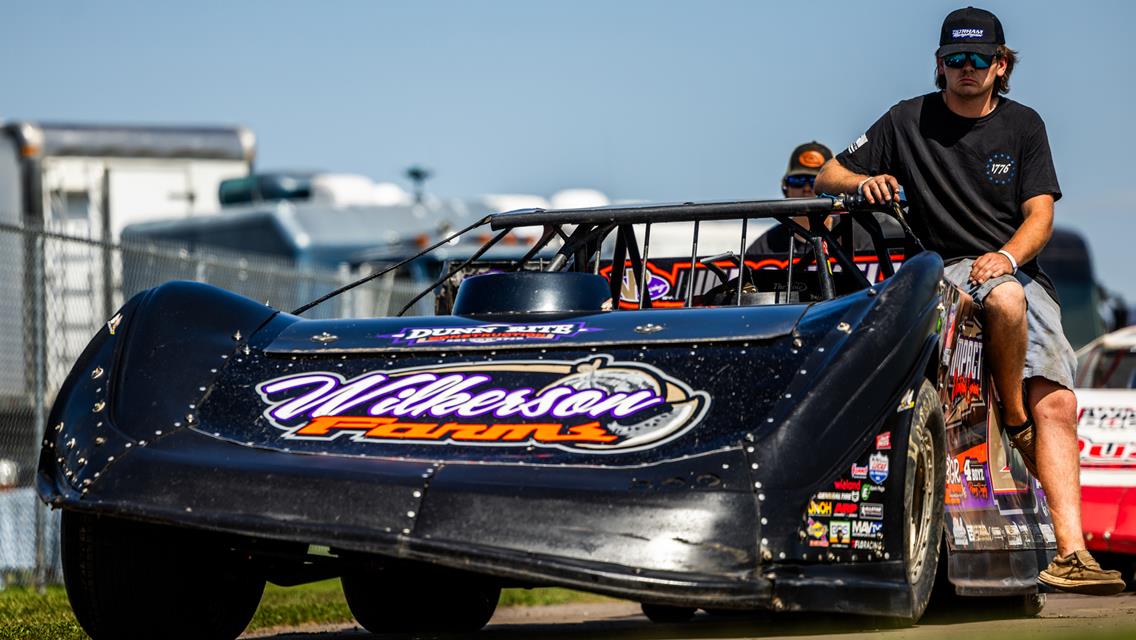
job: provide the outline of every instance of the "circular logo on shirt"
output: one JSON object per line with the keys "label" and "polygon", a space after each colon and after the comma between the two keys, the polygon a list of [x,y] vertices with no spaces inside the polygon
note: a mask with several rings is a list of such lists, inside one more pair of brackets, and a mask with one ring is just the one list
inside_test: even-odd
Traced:
{"label": "circular logo on shirt", "polygon": [[1005,185],[1010,183],[1016,175],[1016,163],[1010,154],[1002,152],[995,152],[988,157],[985,167],[985,174],[988,179],[995,184],[1000,185]]}

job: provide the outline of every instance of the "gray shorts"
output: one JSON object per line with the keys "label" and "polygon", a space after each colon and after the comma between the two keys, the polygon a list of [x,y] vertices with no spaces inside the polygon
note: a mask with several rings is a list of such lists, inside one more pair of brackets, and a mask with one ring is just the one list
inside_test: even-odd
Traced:
{"label": "gray shorts", "polygon": [[946,267],[945,278],[969,293],[980,306],[991,291],[1002,283],[1016,280],[1023,286],[1027,303],[1028,339],[1023,379],[1039,376],[1057,383],[1069,389],[1073,389],[1076,367],[1075,354],[1062,329],[1060,307],[1044,287],[1022,271],[1014,275],[1003,275],[979,285],[967,282],[974,259],[963,259]]}

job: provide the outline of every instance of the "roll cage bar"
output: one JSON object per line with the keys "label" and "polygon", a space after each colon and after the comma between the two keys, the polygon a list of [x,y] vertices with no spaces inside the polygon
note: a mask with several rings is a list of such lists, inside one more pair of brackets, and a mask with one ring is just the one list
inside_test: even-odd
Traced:
{"label": "roll cage bar", "polygon": [[[543,271],[569,271],[599,273],[602,248],[607,237],[615,233],[611,265],[630,264],[638,290],[638,308],[653,306],[647,292],[652,224],[690,222],[694,225],[690,254],[692,271],[697,264],[721,272],[712,262],[728,259],[736,261],[739,271],[735,304],[742,305],[743,277],[752,270],[745,264],[749,218],[772,218],[808,242],[817,268],[823,300],[836,297],[830,258],[851,274],[859,290],[872,285],[852,260],[854,221],[868,234],[884,277],[895,275],[889,251],[892,247],[914,247],[913,253],[924,249],[907,222],[901,204],[894,202],[873,205],[857,194],[776,200],[634,205],[555,210],[525,209],[489,215],[402,261],[338,289],[291,312],[297,315],[339,294],[400,267],[477,228],[487,226],[496,233],[468,258],[434,281],[400,310],[399,316],[448,279],[470,266],[513,230],[522,227],[542,227],[544,232],[525,255],[511,263],[510,270],[522,270],[537,254],[557,239],[562,243],[552,259],[542,264]],[[698,257],[699,226],[701,221],[741,220],[739,253]],[[887,239],[874,213],[882,213],[897,221],[905,234],[901,239]],[[613,269],[610,281],[612,300],[619,300],[622,282]],[[795,242],[789,242],[788,288],[792,285]],[[685,292],[684,307],[693,306],[693,279]],[[633,225],[644,224],[644,239],[640,246]],[[839,220],[830,230],[824,223],[826,218],[838,214]],[[808,229],[793,219],[803,217],[809,220]]]}

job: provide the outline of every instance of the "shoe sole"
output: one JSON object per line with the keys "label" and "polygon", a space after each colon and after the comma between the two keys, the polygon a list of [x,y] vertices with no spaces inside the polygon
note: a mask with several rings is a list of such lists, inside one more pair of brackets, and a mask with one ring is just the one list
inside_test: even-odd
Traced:
{"label": "shoe sole", "polygon": [[1071,580],[1052,575],[1044,571],[1039,576],[1039,580],[1048,585],[1065,592],[1084,595],[1105,596],[1115,595],[1124,590],[1126,586],[1124,580]]}

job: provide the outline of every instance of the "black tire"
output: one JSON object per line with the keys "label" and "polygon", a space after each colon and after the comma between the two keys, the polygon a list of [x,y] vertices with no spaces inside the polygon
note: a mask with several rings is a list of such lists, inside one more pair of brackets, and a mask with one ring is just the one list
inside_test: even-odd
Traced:
{"label": "black tire", "polygon": [[911,614],[895,618],[892,622],[897,626],[908,626],[916,623],[927,609],[936,581],[943,525],[946,463],[945,458],[945,426],[939,396],[929,381],[923,380],[913,409],[911,422],[907,436],[904,494],[903,537],[903,557],[910,594]]}
{"label": "black tire", "polygon": [[[372,633],[469,633],[481,629],[492,617],[500,597],[500,586],[489,578],[427,565],[403,565],[399,564],[372,571],[358,572],[342,575],[341,582],[349,609],[359,624]],[[445,611],[439,611],[439,603],[445,603]]]}
{"label": "black tire", "polygon": [[696,612],[695,608],[642,603],[641,608],[644,615],[651,621],[655,623],[679,623],[686,622],[692,619]]}
{"label": "black tire", "polygon": [[230,549],[218,535],[70,511],[63,511],[61,527],[61,550],[65,587],[79,625],[95,640],[145,638],[232,640],[244,630],[255,613],[265,585],[265,578],[253,569],[247,557]]}

